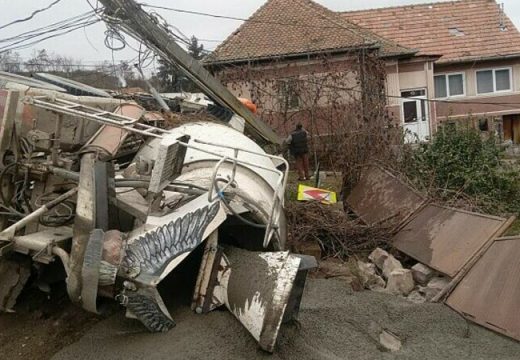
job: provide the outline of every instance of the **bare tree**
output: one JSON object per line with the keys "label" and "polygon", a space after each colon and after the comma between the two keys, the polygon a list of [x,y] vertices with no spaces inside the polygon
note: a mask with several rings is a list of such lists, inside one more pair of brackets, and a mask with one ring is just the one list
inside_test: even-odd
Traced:
{"label": "bare tree", "polygon": [[0,70],[3,71],[16,73],[21,71],[22,67],[22,61],[21,57],[19,53],[10,51],[5,51],[7,52],[0,53]]}

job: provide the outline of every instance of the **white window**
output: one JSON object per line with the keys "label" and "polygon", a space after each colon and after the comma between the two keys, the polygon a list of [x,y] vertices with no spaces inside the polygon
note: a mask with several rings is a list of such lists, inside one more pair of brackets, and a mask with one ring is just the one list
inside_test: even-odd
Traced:
{"label": "white window", "polygon": [[434,76],[435,96],[437,98],[444,98],[458,96],[465,96],[465,78],[464,73],[452,73],[450,74],[442,74]]}
{"label": "white window", "polygon": [[512,72],[511,68],[503,68],[499,69],[495,69],[483,70],[476,71],[477,91],[478,94],[482,94],[498,92],[511,91],[512,89]]}

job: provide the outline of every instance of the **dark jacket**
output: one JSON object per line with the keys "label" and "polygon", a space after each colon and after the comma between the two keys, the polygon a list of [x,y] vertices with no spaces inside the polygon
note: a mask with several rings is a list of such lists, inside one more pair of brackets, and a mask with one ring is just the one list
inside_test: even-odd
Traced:
{"label": "dark jacket", "polygon": [[292,155],[296,156],[308,153],[309,149],[308,148],[308,135],[306,130],[302,129],[301,130],[297,130],[292,133],[290,137],[289,149]]}

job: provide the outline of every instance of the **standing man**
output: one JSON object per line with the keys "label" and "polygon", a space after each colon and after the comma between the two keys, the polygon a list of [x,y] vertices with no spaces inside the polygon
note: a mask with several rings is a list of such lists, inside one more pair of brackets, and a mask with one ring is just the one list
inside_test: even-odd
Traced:
{"label": "standing man", "polygon": [[286,140],[286,142],[289,146],[290,153],[296,160],[296,166],[299,176],[299,181],[307,180],[310,178],[309,173],[309,159],[308,154],[309,150],[308,145],[308,132],[303,128],[302,124],[298,123],[294,131],[290,134]]}

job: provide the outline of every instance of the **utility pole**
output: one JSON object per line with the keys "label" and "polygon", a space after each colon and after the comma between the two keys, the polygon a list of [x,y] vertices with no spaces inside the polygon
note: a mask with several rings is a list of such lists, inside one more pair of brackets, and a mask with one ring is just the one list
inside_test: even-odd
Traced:
{"label": "utility pole", "polygon": [[196,60],[180,47],[166,29],[162,26],[133,0],[99,0],[105,7],[107,14],[117,18],[122,21],[109,26],[119,26],[133,37],[143,41],[146,45],[166,60],[176,65],[214,101],[220,105],[230,109],[246,121],[246,132],[258,141],[281,144],[281,139],[269,126],[259,119],[246,107],[224,86],[215,78]]}

